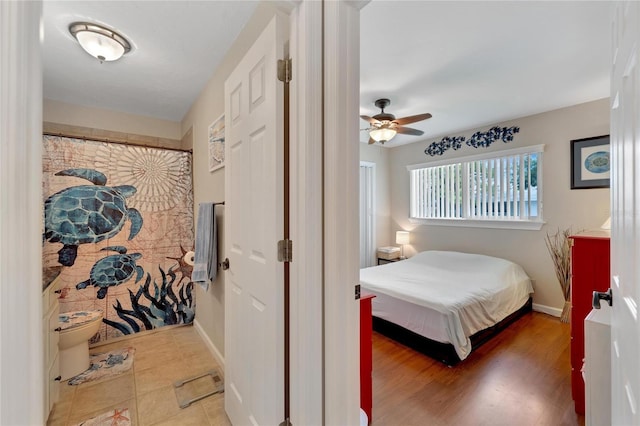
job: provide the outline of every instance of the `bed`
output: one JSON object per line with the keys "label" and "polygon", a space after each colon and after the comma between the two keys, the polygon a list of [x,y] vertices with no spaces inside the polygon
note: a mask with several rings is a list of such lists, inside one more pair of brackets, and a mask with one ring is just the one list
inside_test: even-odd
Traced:
{"label": "bed", "polygon": [[373,329],[451,366],[468,357],[470,352],[526,312],[531,310],[531,294],[533,290],[530,279],[521,266],[507,260],[483,255],[446,251],[426,251],[418,254],[409,259],[360,270],[360,282],[363,292],[374,294],[373,305]]}

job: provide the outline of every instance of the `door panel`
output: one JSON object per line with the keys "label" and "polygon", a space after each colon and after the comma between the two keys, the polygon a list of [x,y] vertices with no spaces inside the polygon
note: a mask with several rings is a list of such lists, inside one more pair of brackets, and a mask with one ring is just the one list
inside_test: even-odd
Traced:
{"label": "door panel", "polygon": [[284,55],[285,27],[281,17],[276,15],[225,82],[226,173],[225,192],[225,242],[230,264],[225,281],[225,379],[227,386],[225,408],[232,424],[278,425],[283,419],[283,340],[283,265],[277,262],[277,241],[283,238],[283,150],[282,146],[283,106],[282,89],[276,75],[277,60]]}
{"label": "door panel", "polygon": [[638,320],[638,294],[640,290],[640,270],[637,265],[640,241],[640,225],[637,220],[640,209],[640,182],[637,177],[640,170],[640,122],[639,118],[640,80],[638,61],[638,44],[640,40],[640,4],[633,2],[617,3],[614,17],[613,36],[613,49],[611,129],[612,190],[612,249],[611,258],[613,303],[612,310],[611,350],[612,392],[612,425],[640,424],[639,402],[640,392],[640,371],[637,367],[637,361],[640,357],[640,324]]}

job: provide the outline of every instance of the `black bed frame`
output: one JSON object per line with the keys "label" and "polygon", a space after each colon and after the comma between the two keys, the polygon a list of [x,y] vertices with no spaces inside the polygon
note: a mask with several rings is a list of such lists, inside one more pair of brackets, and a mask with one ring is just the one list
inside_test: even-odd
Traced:
{"label": "black bed frame", "polygon": [[[443,343],[435,341],[420,335],[388,321],[374,316],[373,319],[373,330],[382,334],[400,343],[450,366],[454,366],[461,361],[456,352],[453,345],[449,343]],[[532,298],[530,297],[523,307],[511,314],[495,325],[474,334],[470,337],[472,348],[472,352],[515,321],[527,313],[532,311]]]}

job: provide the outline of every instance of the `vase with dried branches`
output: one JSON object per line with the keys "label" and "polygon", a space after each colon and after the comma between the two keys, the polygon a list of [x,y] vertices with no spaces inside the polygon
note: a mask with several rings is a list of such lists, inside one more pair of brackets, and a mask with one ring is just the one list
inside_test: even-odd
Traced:
{"label": "vase with dried branches", "polygon": [[560,285],[565,301],[560,318],[561,322],[568,323],[570,319],[571,302],[570,301],[570,258],[571,246],[569,237],[572,235],[571,228],[563,230],[558,229],[556,233],[551,235],[547,233],[545,240],[546,245],[554,265],[556,276]]}

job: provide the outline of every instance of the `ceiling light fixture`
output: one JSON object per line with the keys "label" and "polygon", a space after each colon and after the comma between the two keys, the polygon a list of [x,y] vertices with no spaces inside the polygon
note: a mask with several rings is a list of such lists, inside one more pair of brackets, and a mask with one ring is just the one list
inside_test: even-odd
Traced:
{"label": "ceiling light fixture", "polygon": [[379,142],[383,144],[388,141],[392,139],[397,133],[392,123],[388,123],[383,122],[380,126],[373,126],[369,131],[369,135],[374,141]]}
{"label": "ceiling light fixture", "polygon": [[131,44],[122,36],[114,31],[99,25],[85,22],[77,22],[70,24],[69,29],[70,33],[75,37],[83,49],[92,56],[98,59],[101,63],[105,61],[116,61],[131,50]]}

